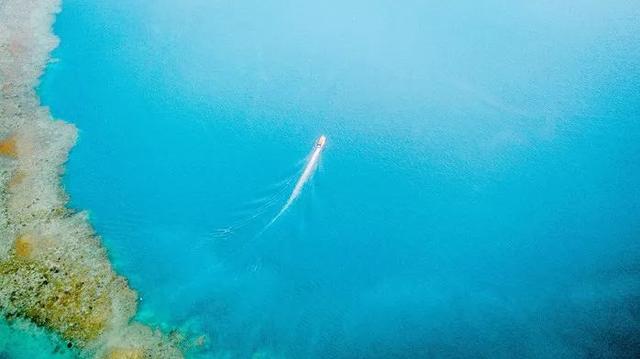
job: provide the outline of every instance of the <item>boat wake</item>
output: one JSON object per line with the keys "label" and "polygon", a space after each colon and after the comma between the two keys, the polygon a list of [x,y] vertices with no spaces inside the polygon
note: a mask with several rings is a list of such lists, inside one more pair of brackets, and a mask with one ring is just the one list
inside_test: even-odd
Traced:
{"label": "boat wake", "polygon": [[326,143],[326,137],[322,134],[317,141],[304,169],[294,188],[286,202],[280,210],[264,228],[262,232],[266,231],[273,224],[285,213],[301,193],[304,186],[312,176],[316,169],[320,158],[321,153]]}
{"label": "boat wake", "polygon": [[281,182],[279,190],[271,196],[255,202],[260,204],[257,208],[253,209],[250,213],[232,225],[227,227],[217,229],[212,235],[217,238],[225,238],[233,235],[242,229],[260,220],[264,216],[272,210],[274,205],[282,198],[293,181],[297,178],[295,185],[285,203],[271,220],[259,231],[257,236],[259,236],[275,223],[291,206],[300,195],[305,185],[313,175],[319,163],[320,157],[326,143],[326,138],[323,134],[317,140],[311,153],[306,159],[304,168],[299,176],[297,174],[292,176]]}

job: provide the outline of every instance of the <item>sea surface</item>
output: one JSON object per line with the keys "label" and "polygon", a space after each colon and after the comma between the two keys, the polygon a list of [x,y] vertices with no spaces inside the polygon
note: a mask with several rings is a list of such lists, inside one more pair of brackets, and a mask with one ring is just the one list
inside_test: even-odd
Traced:
{"label": "sea surface", "polygon": [[[77,125],[80,136],[67,165],[64,181],[73,208],[87,211],[116,268],[141,295],[139,320],[169,330],[177,328],[191,337],[207,335],[207,346],[191,357],[259,358],[460,358],[464,357],[529,358],[634,357],[640,356],[640,3],[636,1],[453,1],[329,0],[321,1],[139,0],[101,1],[65,0],[53,30],[62,39],[38,91],[55,116]],[[291,207],[270,227],[264,228],[285,202],[317,138],[324,133],[328,139],[316,172]]]}

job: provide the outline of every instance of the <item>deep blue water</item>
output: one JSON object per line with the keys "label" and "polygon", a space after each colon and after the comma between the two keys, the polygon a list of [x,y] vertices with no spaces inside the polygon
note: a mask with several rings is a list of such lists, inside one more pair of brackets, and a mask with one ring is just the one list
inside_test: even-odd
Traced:
{"label": "deep blue water", "polygon": [[[209,345],[203,356],[249,357],[253,353],[299,358],[484,357],[607,357],[640,355],[640,74],[640,3],[633,1],[510,2],[360,1],[92,1],[66,0],[54,28],[62,42],[39,90],[55,116],[72,122],[80,129],[80,139],[69,160],[64,182],[75,209],[87,209],[115,264],[142,296],[140,319],[152,324],[209,336]],[[272,227],[260,235],[261,228],[283,203],[313,144],[321,133],[329,138],[318,170],[292,208]],[[265,209],[265,213],[230,235],[220,237],[215,230],[243,223]]]}

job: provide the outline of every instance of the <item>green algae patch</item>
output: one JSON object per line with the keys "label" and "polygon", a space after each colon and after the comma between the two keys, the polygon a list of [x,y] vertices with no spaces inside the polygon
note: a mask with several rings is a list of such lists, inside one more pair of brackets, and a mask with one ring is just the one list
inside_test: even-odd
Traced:
{"label": "green algae patch", "polygon": [[80,347],[97,338],[104,332],[111,314],[111,300],[100,284],[93,279],[78,274],[74,274],[65,268],[61,268],[55,265],[47,265],[31,259],[14,255],[0,263],[0,305],[8,317],[20,317],[28,319],[39,325],[57,332],[65,339],[73,342]]}
{"label": "green algae patch", "polygon": [[116,348],[107,353],[106,359],[145,359],[145,354],[142,350],[138,349]]}

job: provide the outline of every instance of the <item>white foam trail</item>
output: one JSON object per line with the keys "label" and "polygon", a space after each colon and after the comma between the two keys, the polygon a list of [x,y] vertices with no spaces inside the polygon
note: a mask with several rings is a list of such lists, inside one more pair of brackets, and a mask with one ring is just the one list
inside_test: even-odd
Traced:
{"label": "white foam trail", "polygon": [[[232,222],[230,226],[216,229],[211,235],[215,238],[226,238],[230,236],[235,235],[238,230],[250,225],[255,221],[272,210],[272,206],[279,202],[289,189],[289,185],[299,178],[300,171],[296,169],[296,174],[282,180],[274,186],[270,186],[277,189],[276,193],[269,196],[264,196],[258,199],[253,200],[244,205],[242,210],[240,213],[240,218]],[[309,156],[304,156],[306,157],[296,163],[296,168],[307,162]]]}
{"label": "white foam trail", "polygon": [[263,230],[263,232],[279,219],[279,217],[287,211],[287,210],[297,198],[300,194],[304,186],[314,173],[320,158],[321,153],[324,148],[326,142],[326,138],[323,134],[317,141],[306,165],[292,192],[284,205],[272,220],[267,224]]}

